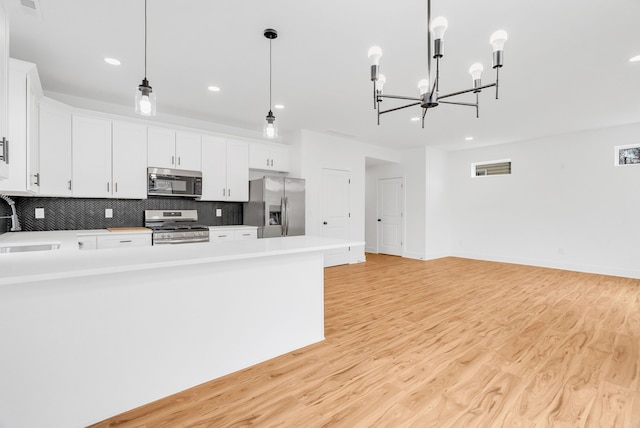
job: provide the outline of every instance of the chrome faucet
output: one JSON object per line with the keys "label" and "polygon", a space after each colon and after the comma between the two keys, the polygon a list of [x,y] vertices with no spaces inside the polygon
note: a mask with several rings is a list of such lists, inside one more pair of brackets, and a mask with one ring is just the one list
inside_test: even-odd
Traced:
{"label": "chrome faucet", "polygon": [[10,231],[20,231],[21,229],[20,223],[16,211],[15,206],[15,202],[7,196],[0,194],[0,199],[1,199],[8,203],[11,208],[12,213],[11,216],[0,216],[0,218],[11,218],[11,226]]}

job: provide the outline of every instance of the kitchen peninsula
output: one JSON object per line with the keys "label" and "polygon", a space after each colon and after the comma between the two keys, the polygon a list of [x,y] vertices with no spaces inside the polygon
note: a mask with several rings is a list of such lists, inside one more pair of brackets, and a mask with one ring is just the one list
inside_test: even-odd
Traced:
{"label": "kitchen peninsula", "polygon": [[[75,231],[36,232],[35,241],[61,244],[59,249],[26,253],[0,254],[0,334],[3,350],[0,354],[0,426],[23,427],[58,426],[84,426],[210,380],[322,340],[324,336],[323,251],[357,245],[363,243],[307,236],[226,242],[85,251],[78,251]],[[0,246],[7,245],[11,237],[27,236],[23,233],[0,235]]]}

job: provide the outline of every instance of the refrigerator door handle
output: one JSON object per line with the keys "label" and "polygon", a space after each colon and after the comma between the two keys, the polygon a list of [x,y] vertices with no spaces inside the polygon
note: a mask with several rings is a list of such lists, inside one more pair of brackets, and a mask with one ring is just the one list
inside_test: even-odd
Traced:
{"label": "refrigerator door handle", "polygon": [[283,197],[281,198],[280,213],[280,218],[281,232],[281,236],[286,236],[286,207],[285,198]]}
{"label": "refrigerator door handle", "polygon": [[289,232],[289,204],[288,197],[285,197],[285,236],[288,236]]}

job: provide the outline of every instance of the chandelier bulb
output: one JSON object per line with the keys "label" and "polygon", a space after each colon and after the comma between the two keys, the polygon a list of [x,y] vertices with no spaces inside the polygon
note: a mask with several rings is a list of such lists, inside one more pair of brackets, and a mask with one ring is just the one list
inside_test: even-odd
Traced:
{"label": "chandelier bulb", "polygon": [[372,46],[368,51],[368,56],[370,60],[372,65],[374,65],[378,66],[379,64],[380,59],[382,55],[382,51],[380,47],[378,46]]}
{"label": "chandelier bulb", "polygon": [[439,40],[443,39],[444,34],[448,26],[448,22],[446,18],[441,16],[439,16],[432,20],[430,27],[431,31],[433,34],[434,39]]}
{"label": "chandelier bulb", "polygon": [[490,38],[490,44],[492,45],[494,53],[495,52],[504,50],[504,46],[508,38],[506,31],[502,30],[498,30],[493,33]]}
{"label": "chandelier bulb", "polygon": [[481,75],[484,69],[483,65],[479,63],[475,63],[469,68],[469,72],[472,77],[473,80],[477,80],[481,79]]}
{"label": "chandelier bulb", "polygon": [[421,79],[418,84],[418,88],[420,92],[420,95],[423,95],[429,92],[430,88],[429,81],[428,79]]}
{"label": "chandelier bulb", "polygon": [[377,91],[380,93],[382,93],[384,84],[386,83],[386,78],[383,74],[379,74],[379,76],[376,85]]}

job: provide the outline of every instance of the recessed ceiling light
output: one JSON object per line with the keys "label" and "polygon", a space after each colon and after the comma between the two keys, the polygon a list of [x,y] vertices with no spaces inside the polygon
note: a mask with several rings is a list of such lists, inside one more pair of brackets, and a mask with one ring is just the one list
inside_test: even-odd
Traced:
{"label": "recessed ceiling light", "polygon": [[220,88],[216,86],[208,86],[208,90],[212,92],[219,92],[220,90]]}
{"label": "recessed ceiling light", "polygon": [[465,137],[465,140],[468,141],[472,141],[474,138],[471,136],[467,137]]}
{"label": "recessed ceiling light", "polygon": [[628,61],[632,62],[636,62],[640,61],[640,55],[638,55],[633,57]]}
{"label": "recessed ceiling light", "polygon": [[109,64],[112,65],[116,66],[121,65],[121,62],[118,60],[114,58],[113,58],[108,57],[104,58],[104,61]]}
{"label": "recessed ceiling light", "polygon": [[420,120],[420,117],[414,117],[409,120],[416,122]]}
{"label": "recessed ceiling light", "polygon": [[281,104],[276,104],[275,103],[274,108],[279,109],[284,109],[285,106]]}

